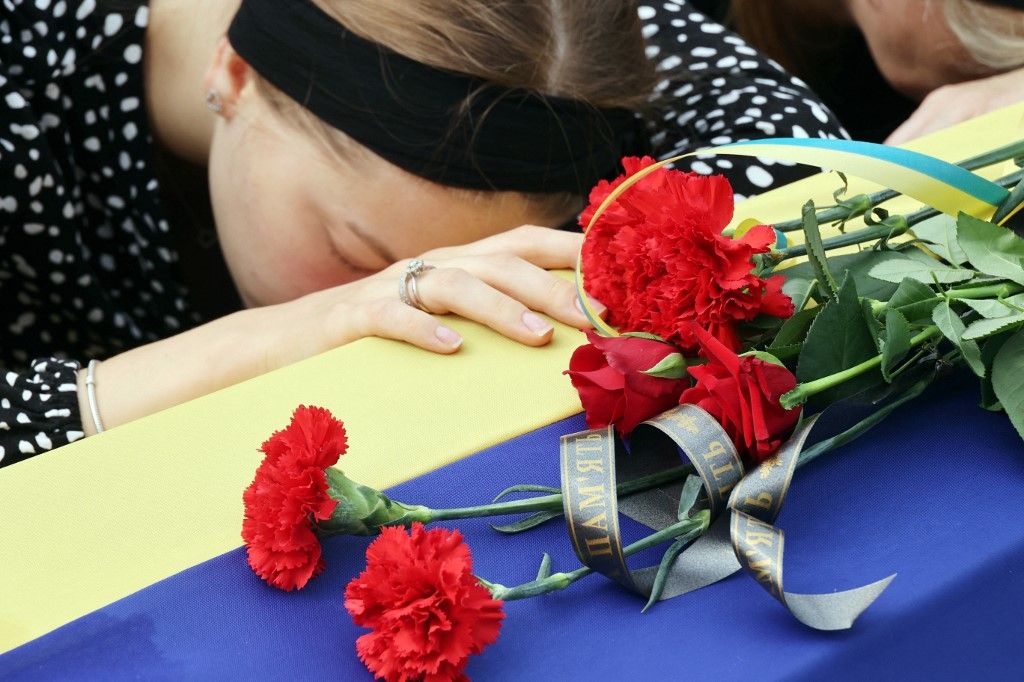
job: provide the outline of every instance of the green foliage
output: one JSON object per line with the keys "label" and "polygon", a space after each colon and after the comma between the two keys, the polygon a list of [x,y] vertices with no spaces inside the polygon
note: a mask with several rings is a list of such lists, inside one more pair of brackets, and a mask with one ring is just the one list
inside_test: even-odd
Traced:
{"label": "green foliage", "polygon": [[1018,313],[1011,315],[997,318],[983,319],[975,321],[969,325],[963,335],[964,339],[971,339],[975,340],[985,338],[1006,331],[1017,328],[1024,325],[1024,313]]}
{"label": "green foliage", "polygon": [[957,219],[957,241],[975,268],[989,275],[1007,279],[1020,284],[1024,284],[1024,241],[1010,230],[962,213]]}
{"label": "green foliage", "polygon": [[676,380],[687,376],[687,360],[681,353],[675,352],[667,355],[653,367],[643,372],[643,373],[653,377]]}
{"label": "green foliage", "polygon": [[888,382],[892,381],[892,371],[911,349],[911,336],[910,325],[901,313],[891,308],[886,311],[885,333],[882,345],[882,360],[881,369],[884,379]]}
{"label": "green foliage", "polygon": [[948,302],[944,301],[938,304],[933,311],[932,319],[944,336],[959,349],[967,363],[975,374],[980,377],[985,377],[985,367],[981,360],[980,349],[975,341],[964,337],[966,327],[964,323]]}
{"label": "green foliage", "polygon": [[814,203],[810,201],[803,206],[802,213],[803,228],[808,254],[808,258],[815,275],[815,279],[825,295],[832,300],[836,299],[838,294],[838,286],[829,269],[825,251],[822,241]]}
{"label": "green foliage", "polygon": [[982,361],[986,369],[986,376],[981,379],[981,399],[980,406],[985,409],[993,411],[1002,411],[1002,406],[994,390],[992,383],[992,368],[994,360],[1002,346],[1013,334],[1008,332],[985,339],[981,344],[981,353]]}
{"label": "green foliage", "polygon": [[969,260],[967,255],[959,245],[957,239],[956,219],[946,214],[940,214],[913,226],[912,233],[919,239],[928,243],[929,249],[952,265],[961,265]]}
{"label": "green foliage", "polygon": [[1019,330],[1004,343],[995,356],[992,368],[992,386],[996,395],[1020,436],[1024,439],[1024,330]]}
{"label": "green foliage", "polygon": [[[896,283],[885,282],[869,276],[870,269],[880,263],[900,256],[894,252],[878,250],[866,250],[859,253],[828,257],[828,264],[830,272],[841,281],[852,277],[861,296],[878,300],[888,300],[896,290]],[[809,284],[816,280],[811,264],[806,262],[775,272],[786,276],[786,282],[782,290],[790,295],[790,291],[800,291],[798,281]]]}
{"label": "green foliage", "polygon": [[997,318],[1009,316],[1020,312],[1024,312],[1024,293],[1004,299],[960,299],[962,303],[966,304],[980,314],[983,318]]}
{"label": "green foliage", "polygon": [[933,309],[940,302],[934,290],[927,285],[912,278],[904,278],[901,282],[889,301],[888,308],[897,310],[910,322],[915,324],[930,323]]}
{"label": "green foliage", "polygon": [[872,267],[869,272],[870,276],[880,280],[895,283],[901,283],[905,278],[910,278],[922,283],[929,284],[936,282],[946,284],[962,282],[972,279],[976,274],[973,270],[949,267],[936,260],[928,262],[923,262],[914,258],[905,256],[891,258]]}
{"label": "green foliage", "polygon": [[[799,357],[796,374],[798,381],[804,383],[831,375],[859,364],[877,355],[876,345],[863,314],[854,279],[848,277],[839,291],[836,299],[826,303],[822,310],[811,323]],[[871,370],[816,395],[813,401],[816,406],[828,405],[880,382],[881,378],[879,371]]]}
{"label": "green foliage", "polygon": [[766,350],[779,358],[787,358],[797,354],[810,326],[814,319],[822,309],[821,306],[798,311],[782,325],[774,339]]}

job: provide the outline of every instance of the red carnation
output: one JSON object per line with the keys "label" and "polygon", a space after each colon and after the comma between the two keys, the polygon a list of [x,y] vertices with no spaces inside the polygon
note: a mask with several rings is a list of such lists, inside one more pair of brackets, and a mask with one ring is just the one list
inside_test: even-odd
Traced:
{"label": "red carnation", "polygon": [[[582,251],[586,290],[609,308],[609,322],[625,330],[649,332],[693,350],[697,344],[689,323],[694,322],[734,350],[741,346],[735,324],[752,320],[761,313],[785,318],[793,314],[792,301],[781,292],[782,275],[763,279],[753,275],[753,255],[768,252],[775,238],[773,229],[762,224],[752,228],[737,240],[721,235],[733,216],[733,193],[727,180],[720,176],[705,176],[661,168],[651,173],[622,194],[589,230]],[[655,163],[650,157],[622,159],[626,174],[612,182],[602,181],[590,193],[590,203],[579,222],[586,228],[600,203],[630,175]]]}
{"label": "red carnation", "polygon": [[338,502],[329,496],[325,468],[335,464],[348,447],[344,425],[323,408],[300,406],[295,411],[288,427],[273,434],[262,446],[265,457],[255,474],[255,479],[243,494],[245,510],[242,532],[249,564],[256,573],[270,584],[286,591],[301,588],[323,569],[320,544],[312,526],[315,522],[329,519]]}
{"label": "red carnation", "polygon": [[612,424],[624,435],[628,434],[640,423],[676,405],[680,394],[690,383],[688,379],[666,379],[643,374],[678,349],[668,344],[650,339],[625,336],[608,338],[587,331],[589,344],[577,348],[570,360],[568,374],[579,395],[586,414],[588,427],[599,428]]}
{"label": "red carnation", "polygon": [[385,527],[367,550],[367,568],[347,586],[345,604],[355,623],[373,631],[358,638],[356,645],[358,655],[376,678],[396,681],[423,680],[430,682],[467,679],[463,672],[469,655],[478,653],[497,639],[504,616],[501,601],[494,600],[473,574],[470,551],[459,532],[441,528],[426,530],[415,522],[409,535],[401,528]]}
{"label": "red carnation", "polygon": [[682,393],[678,403],[696,405],[711,414],[724,428],[742,456],[749,462],[758,463],[772,455],[789,435],[799,418],[800,408],[786,410],[779,405],[781,396],[796,386],[796,377],[785,367],[750,356],[739,357],[703,329],[697,328],[693,330],[701,345],[703,353],[709,360],[708,364],[687,368],[697,383]]}

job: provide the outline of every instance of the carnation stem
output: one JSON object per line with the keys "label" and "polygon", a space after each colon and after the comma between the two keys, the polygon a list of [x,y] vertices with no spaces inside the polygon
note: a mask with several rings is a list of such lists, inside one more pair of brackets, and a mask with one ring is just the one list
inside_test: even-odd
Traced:
{"label": "carnation stem", "polygon": [[[847,369],[815,380],[800,384],[790,391],[782,396],[780,403],[783,407],[789,409],[806,402],[808,398],[832,388],[879,366],[882,361],[882,355],[880,354]],[[940,331],[937,326],[929,326],[910,339],[910,347],[915,347],[940,334]]]}
{"label": "carnation stem", "polygon": [[[866,204],[868,210],[901,194],[889,189],[862,196],[867,201],[855,202],[858,207],[854,210],[846,206],[837,206],[820,211],[817,216],[820,223],[836,222],[851,219],[866,212],[859,210]],[[968,170],[973,170],[986,167],[1000,162],[1024,156],[1024,139],[974,157],[968,158],[956,164]],[[778,223],[774,225],[775,229],[783,232],[796,231],[802,229],[802,218]],[[1017,177],[1019,181],[1019,174],[1013,174],[1007,178]],[[852,202],[858,197],[851,197],[848,201]]]}
{"label": "carnation stem", "polygon": [[[437,509],[421,506],[413,506],[410,518],[401,521],[410,523],[417,521],[425,523],[448,520],[540,512],[561,512],[563,508],[562,493],[555,493],[536,497],[460,508]],[[690,465],[683,465],[620,483],[617,487],[617,495],[622,497],[683,480],[695,471]]]}
{"label": "carnation stem", "polygon": [[[548,576],[516,586],[508,587],[480,579],[483,584],[490,590],[493,598],[508,601],[531,597],[564,589],[576,581],[594,572],[591,568],[584,566],[573,571],[554,573]],[[710,513],[705,509],[689,517],[624,547],[622,552],[627,556],[658,545],[664,542],[686,536],[690,536],[694,539],[707,529],[710,522]]]}

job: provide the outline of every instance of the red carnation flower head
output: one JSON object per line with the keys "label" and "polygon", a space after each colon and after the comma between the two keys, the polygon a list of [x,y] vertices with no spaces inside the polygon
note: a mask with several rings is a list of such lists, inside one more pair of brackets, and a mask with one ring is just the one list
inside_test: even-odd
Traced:
{"label": "red carnation flower head", "polygon": [[[793,314],[792,302],[781,290],[784,279],[781,275],[763,279],[753,274],[753,255],[768,252],[775,239],[773,228],[758,224],[735,240],[721,234],[733,216],[733,193],[727,180],[720,176],[705,176],[662,168],[655,170],[624,192],[598,219],[588,231],[582,253],[585,289],[608,307],[608,322],[624,330],[650,332],[692,351],[697,345],[691,322],[708,331],[733,351],[742,345],[735,328],[738,323],[752,320],[761,313],[785,318]],[[656,163],[652,157],[622,159],[626,174],[613,181],[601,181],[590,193],[590,203],[579,222],[586,227],[605,198],[631,174]]]}
{"label": "red carnation flower head", "polygon": [[356,641],[357,654],[376,678],[391,681],[423,680],[433,682],[467,679],[463,672],[469,656],[480,652],[497,639],[504,616],[501,601],[494,600],[473,574],[471,554],[460,533],[442,528],[427,530],[420,523],[414,523],[409,533],[398,527],[382,527],[380,536],[367,548],[367,568],[347,585],[345,604],[355,623],[373,630]]}
{"label": "red carnation flower head", "polygon": [[301,466],[313,466],[323,469],[334,465],[347,449],[347,435],[343,423],[336,419],[329,410],[321,407],[300,405],[293,413],[290,423],[285,429],[274,432],[269,439],[262,444],[261,451],[265,453],[266,459],[275,462],[282,460]]}
{"label": "red carnation flower head", "polygon": [[795,377],[786,367],[751,356],[739,357],[711,334],[696,326],[694,332],[709,363],[687,368],[697,383],[682,393],[678,403],[696,405],[711,414],[722,426],[747,462],[754,465],[774,454],[792,431],[800,416],[800,408],[785,410],[780,403],[781,396],[794,388],[797,382]]}
{"label": "red carnation flower head", "polygon": [[314,530],[314,523],[329,519],[338,502],[329,495],[325,468],[336,463],[347,447],[344,425],[323,408],[301,406],[295,410],[289,427],[275,433],[261,446],[265,456],[243,498],[245,510],[242,532],[249,564],[256,574],[275,587],[288,591],[301,588],[324,568],[319,540]]}
{"label": "red carnation flower head", "polygon": [[568,374],[579,395],[589,427],[598,428],[614,425],[622,435],[627,435],[639,424],[676,405],[681,392],[691,384],[688,378],[676,379],[661,378],[645,374],[668,356],[678,351],[674,346],[655,340],[630,336],[602,337],[589,330],[587,334],[589,343],[576,349],[570,360]]}

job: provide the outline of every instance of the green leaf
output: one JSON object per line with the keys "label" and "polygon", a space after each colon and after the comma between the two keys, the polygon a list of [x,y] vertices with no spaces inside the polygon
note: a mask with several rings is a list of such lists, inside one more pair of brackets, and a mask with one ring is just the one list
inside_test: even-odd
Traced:
{"label": "green leaf", "polygon": [[884,334],[884,330],[882,325],[877,318],[872,307],[872,301],[868,299],[861,299],[861,303],[863,315],[876,346],[879,353],[881,352],[883,346]]}
{"label": "green leaf", "polygon": [[965,339],[979,339],[988,337],[1011,329],[1024,324],[1024,313],[1017,313],[1013,315],[997,318],[977,320],[969,325],[963,335]]}
{"label": "green leaf", "polygon": [[967,363],[975,374],[980,377],[985,377],[985,367],[981,360],[980,349],[975,341],[964,337],[965,325],[959,316],[945,300],[937,305],[933,311],[932,319],[944,336],[959,349]]}
{"label": "green leaf", "polygon": [[545,579],[551,575],[551,567],[552,561],[550,555],[546,551],[543,555],[542,559],[536,578],[539,581]]}
{"label": "green leaf", "polygon": [[929,243],[929,248],[935,253],[953,265],[961,265],[969,259],[957,241],[956,219],[946,214],[940,214],[919,223],[913,226],[912,232],[917,238]]}
{"label": "green leaf", "polygon": [[801,310],[793,315],[783,324],[769,347],[768,351],[774,353],[773,349],[787,347],[801,343],[804,339],[811,323],[821,310],[821,306],[808,309]]}
{"label": "green leaf", "polygon": [[898,257],[887,260],[872,267],[868,274],[874,278],[894,283],[900,283],[906,278],[911,278],[923,283],[930,284],[936,281],[947,284],[965,281],[974,277],[975,273],[971,270],[956,268],[951,268],[938,261],[926,263],[907,257]]}
{"label": "green leaf", "polygon": [[[838,293],[838,298],[827,303],[811,324],[798,360],[796,375],[799,382],[804,383],[831,375],[854,366],[878,354],[875,343],[864,317],[853,278],[847,278]],[[817,406],[830,404],[880,382],[882,377],[877,370],[872,370],[814,396],[812,403]]]}
{"label": "green leaf", "polygon": [[511,486],[500,492],[492,501],[492,503],[497,502],[511,494],[522,492],[537,492],[549,494],[555,494],[561,492],[560,488],[530,484],[520,484]]}
{"label": "green leaf", "polygon": [[649,376],[666,379],[680,379],[686,376],[687,360],[681,353],[675,352],[667,355],[653,367],[643,372]]}
{"label": "green leaf", "polygon": [[994,299],[957,299],[961,302],[967,305],[986,318],[997,318],[1004,317],[1021,312],[1024,307],[1024,294],[1019,294],[1002,300]]}
{"label": "green leaf", "polygon": [[1024,439],[1024,330],[1020,330],[1006,341],[995,356],[992,369],[992,384],[995,393],[1020,436]]}
{"label": "green leaf", "polygon": [[704,527],[697,527],[676,540],[664,553],[656,574],[649,599],[641,612],[645,612],[659,600],[674,563],[679,554],[695,539],[703,532]]}
{"label": "green leaf", "polygon": [[535,527],[557,517],[562,517],[562,512],[538,512],[524,519],[514,523],[503,525],[491,525],[493,530],[506,534],[512,534],[524,531]]}
{"label": "green leaf", "polygon": [[1007,229],[962,213],[958,216],[958,242],[975,268],[989,275],[1008,279],[1019,284],[1024,284],[1024,240]]}
{"label": "green leaf", "polygon": [[773,354],[767,351],[751,350],[740,354],[740,357],[753,357],[767,363],[781,366],[785,365]]}
{"label": "green leaf", "polygon": [[907,354],[911,348],[911,333],[909,324],[902,314],[896,310],[890,308],[886,311],[885,334],[882,346],[882,360],[881,369],[884,379],[888,382],[892,381],[891,371]]}
{"label": "green leaf", "polygon": [[792,301],[796,311],[803,311],[807,303],[816,289],[817,282],[812,278],[792,277],[788,276],[790,269],[782,270],[782,274],[787,275],[782,288],[783,293],[789,297]]}
{"label": "green leaf", "polygon": [[703,480],[698,476],[691,475],[687,477],[682,489],[678,506],[677,514],[677,518],[681,521],[689,517],[700,493],[703,488]]}
{"label": "green leaf", "polygon": [[802,214],[803,228],[808,254],[809,261],[814,271],[816,280],[828,298],[834,300],[838,294],[838,286],[829,269],[816,215],[815,206],[812,200],[803,205]]}
{"label": "green leaf", "polygon": [[992,367],[996,356],[1001,348],[1011,337],[1011,332],[987,338],[981,345],[981,353],[982,361],[986,368],[986,375],[981,381],[981,407],[991,411],[1002,411],[1002,406],[994,391],[992,384]]}
{"label": "green leaf", "polygon": [[[870,268],[877,264],[900,256],[890,251],[865,250],[857,253],[828,257],[828,265],[830,270],[839,281],[852,277],[861,296],[878,300],[888,300],[896,289],[896,283],[883,282],[868,275]],[[781,274],[787,278],[787,285],[791,278],[813,281],[815,277],[813,269],[808,261],[775,272]],[[784,284],[783,291],[789,293]]]}
{"label": "green leaf", "polygon": [[900,283],[894,294],[889,300],[888,307],[897,310],[909,321],[913,323],[918,323],[926,321],[930,324],[932,311],[939,302],[935,292],[930,286],[911,278],[905,278]]}

